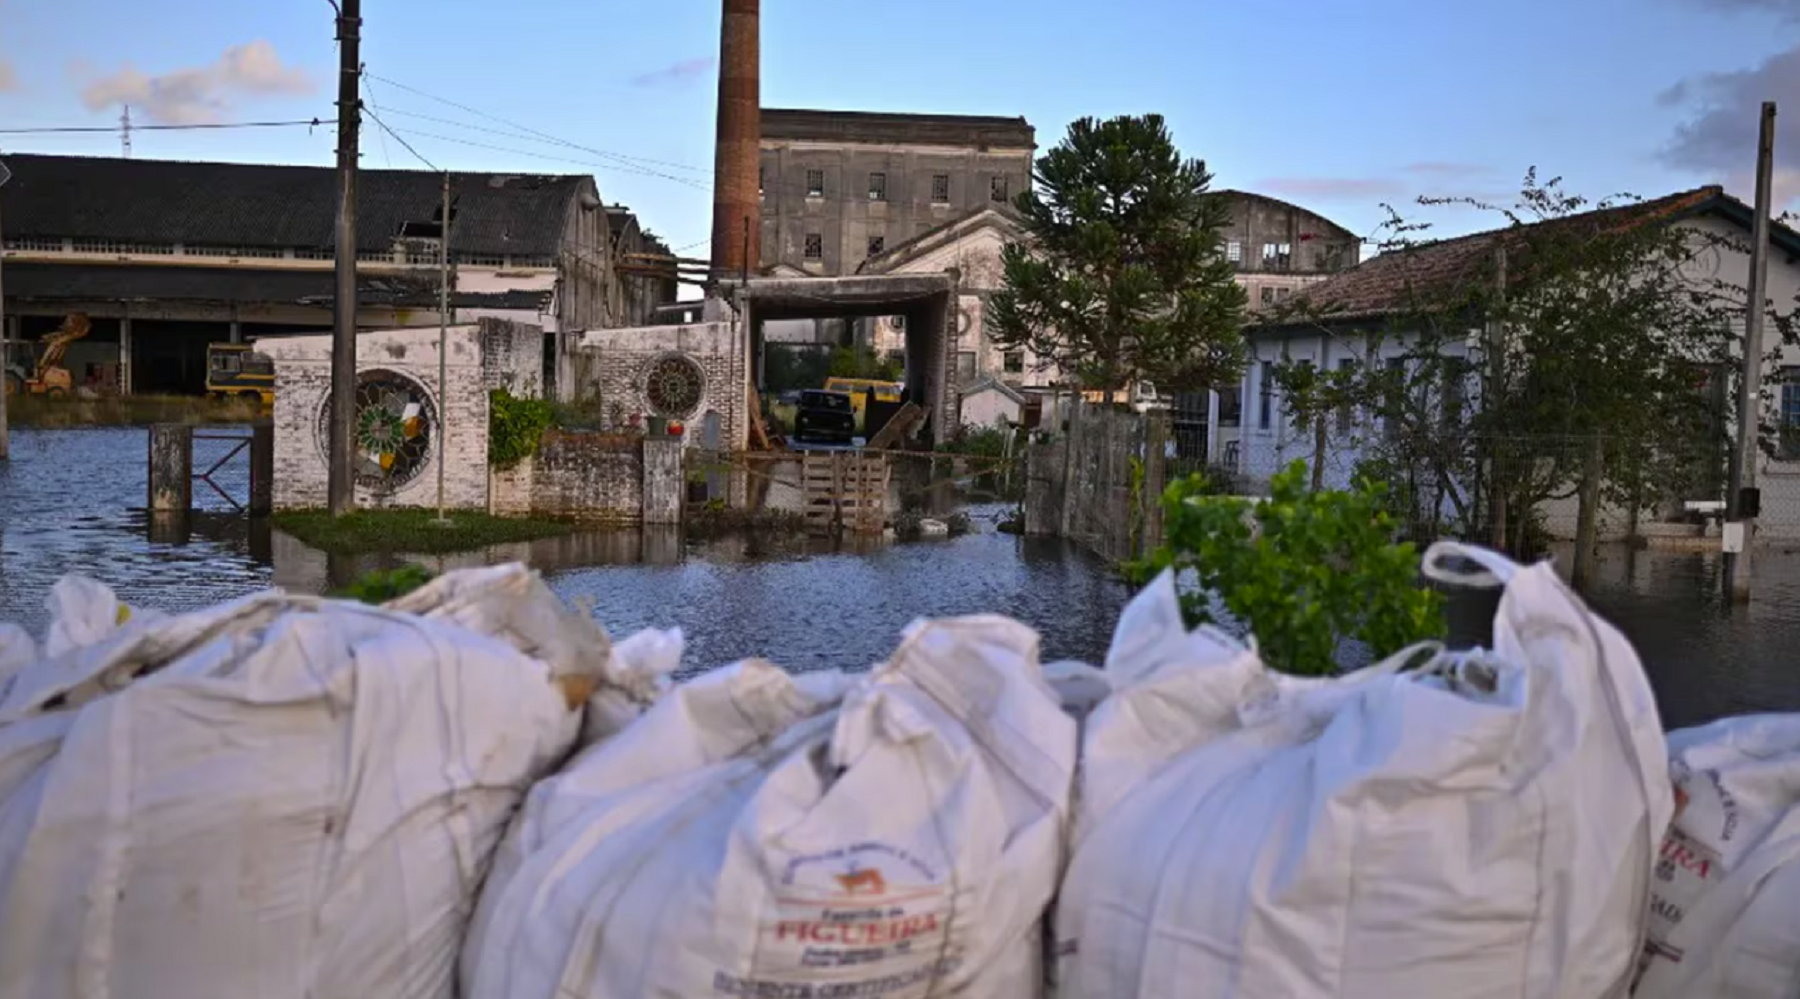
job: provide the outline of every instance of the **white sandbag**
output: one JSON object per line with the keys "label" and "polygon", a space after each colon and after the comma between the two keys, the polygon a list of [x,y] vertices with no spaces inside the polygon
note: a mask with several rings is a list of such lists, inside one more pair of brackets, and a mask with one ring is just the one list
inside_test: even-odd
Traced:
{"label": "white sandbag", "polygon": [[44,645],[44,655],[54,658],[79,647],[95,643],[111,635],[135,617],[141,623],[159,620],[166,616],[154,611],[134,611],[118,599],[111,589],[98,581],[70,573],[54,584],[45,604],[52,617]]}
{"label": "white sandbag", "polygon": [[24,628],[8,623],[0,623],[0,699],[4,697],[14,676],[39,659],[39,653],[36,642]]}
{"label": "white sandbag", "polygon": [[836,674],[787,675],[765,662],[742,663],[680,684],[635,724],[534,788],[495,865],[463,954],[464,999],[668,999],[715,996],[1031,997],[1043,987],[1042,915],[1056,887],[1075,752],[1074,725],[1039,672],[1036,633],[1002,617],[915,623],[890,661],[854,683]]}
{"label": "white sandbag", "polygon": [[1789,999],[1800,994],[1800,714],[1737,717],[1669,734],[1671,773],[1676,789],[1677,811],[1656,869],[1644,971],[1634,993],[1640,999]]}
{"label": "white sandbag", "polygon": [[1339,679],[1307,680],[1265,672],[1253,651],[1210,629],[1184,632],[1172,578],[1165,576],[1138,598],[1123,618],[1107,665],[1117,691],[1089,719],[1075,848],[1056,911],[1058,995],[1258,999],[1389,999],[1452,996],[1462,999],[1600,999],[1624,995],[1641,943],[1652,861],[1672,808],[1659,718],[1636,656],[1620,634],[1586,610],[1545,564],[1522,569],[1490,553],[1440,545],[1427,554],[1427,567],[1444,576],[1453,557],[1470,554],[1493,570],[1464,582],[1506,580],[1491,654],[1434,654],[1425,669],[1403,672],[1413,653]]}
{"label": "white sandbag", "polygon": [[[608,649],[579,650],[596,637],[540,603],[552,598],[533,572],[514,566],[446,577],[436,594],[412,602],[418,614],[271,592],[148,625],[133,624],[98,642],[26,668],[0,705],[0,994],[10,999],[245,999],[451,999],[460,942],[494,848],[531,782],[566,758],[583,722],[564,677],[520,647],[562,651],[564,667],[604,670]],[[488,616],[455,596],[484,591],[504,611]],[[451,620],[492,630],[481,635]]]}

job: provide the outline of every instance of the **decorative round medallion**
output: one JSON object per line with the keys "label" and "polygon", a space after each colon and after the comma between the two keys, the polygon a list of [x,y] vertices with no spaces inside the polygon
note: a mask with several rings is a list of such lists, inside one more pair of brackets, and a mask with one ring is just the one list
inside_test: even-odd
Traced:
{"label": "decorative round medallion", "polygon": [[[437,419],[435,408],[424,387],[412,378],[388,370],[373,370],[359,373],[355,395],[355,413],[351,430],[355,483],[380,493],[391,493],[417,477],[432,458]],[[321,451],[329,457],[330,397],[321,406],[318,429]]]}
{"label": "decorative round medallion", "polygon": [[649,406],[655,414],[674,419],[686,419],[698,408],[704,396],[704,374],[698,364],[685,354],[669,354],[656,359],[651,365],[645,377],[644,393]]}

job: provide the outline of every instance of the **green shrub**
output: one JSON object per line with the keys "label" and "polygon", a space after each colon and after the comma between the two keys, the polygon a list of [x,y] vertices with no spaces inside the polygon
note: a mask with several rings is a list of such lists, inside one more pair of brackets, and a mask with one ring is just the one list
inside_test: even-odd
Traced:
{"label": "green shrub", "polygon": [[545,400],[514,398],[507,389],[495,389],[490,394],[490,416],[489,463],[496,468],[508,468],[535,453],[546,430],[552,425],[556,409]]}
{"label": "green shrub", "polygon": [[434,578],[434,574],[424,567],[410,563],[388,571],[377,570],[366,573],[345,589],[333,592],[330,596],[353,600],[372,605],[379,605],[403,596],[427,584]]}
{"label": "green shrub", "polygon": [[1215,623],[1213,595],[1235,621],[1255,636],[1263,660],[1273,668],[1296,674],[1324,675],[1337,671],[1336,651],[1346,637],[1364,643],[1379,658],[1422,640],[1442,637],[1445,629],[1440,596],[1420,580],[1420,556],[1412,544],[1394,543],[1395,529],[1380,485],[1363,479],[1353,491],[1310,491],[1305,463],[1296,462],[1273,478],[1270,497],[1262,502],[1211,495],[1204,479],[1195,475],[1171,484],[1164,493],[1165,541],[1146,562],[1131,566],[1130,578],[1142,584],[1166,567],[1197,574],[1200,589],[1182,594],[1183,607],[1190,624]]}

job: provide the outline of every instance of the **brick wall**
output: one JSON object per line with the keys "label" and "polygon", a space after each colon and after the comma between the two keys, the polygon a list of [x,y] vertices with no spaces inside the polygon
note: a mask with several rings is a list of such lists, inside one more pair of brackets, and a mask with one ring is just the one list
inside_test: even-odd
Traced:
{"label": "brick wall", "polygon": [[511,469],[493,472],[490,484],[490,511],[498,515],[528,515],[617,523],[639,523],[642,515],[644,464],[641,439],[612,434],[552,432],[548,433],[536,453]]}
{"label": "brick wall", "polygon": [[[355,495],[358,507],[431,507],[437,502],[438,461],[444,461],[445,501],[450,507],[479,509],[488,507],[488,388],[506,384],[527,395],[541,390],[541,359],[531,364],[528,343],[541,343],[537,329],[488,319],[478,326],[455,326],[446,332],[445,386],[438,387],[439,330],[431,328],[363,332],[358,338],[358,374],[382,370],[409,380],[421,387],[437,417],[431,428],[443,438],[413,477],[395,487],[373,488],[359,482]],[[328,470],[322,418],[330,390],[330,336],[308,336],[261,339],[256,346],[274,360],[276,371],[274,504],[278,510],[326,506]],[[495,351],[488,360],[483,347]]]}
{"label": "brick wall", "polygon": [[748,418],[745,404],[749,377],[741,328],[730,321],[686,325],[590,331],[581,336],[577,370],[578,398],[591,399],[597,394],[603,411],[611,411],[616,403],[625,416],[648,416],[652,411],[645,387],[652,366],[665,355],[684,355],[696,363],[703,374],[702,398],[690,413],[667,414],[685,421],[684,443],[692,448],[704,446],[704,422],[709,411],[718,413],[720,426],[719,445],[724,450],[743,450],[748,440]]}

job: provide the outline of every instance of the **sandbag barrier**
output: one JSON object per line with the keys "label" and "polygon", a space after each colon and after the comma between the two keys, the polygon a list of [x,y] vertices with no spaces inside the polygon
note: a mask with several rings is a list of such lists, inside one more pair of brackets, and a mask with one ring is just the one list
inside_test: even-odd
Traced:
{"label": "sandbag barrier", "polygon": [[1543,566],[1522,567],[1484,550],[1441,544],[1426,554],[1428,575],[1501,589],[1492,649],[1454,653],[1429,645],[1335,679],[1299,679],[1266,670],[1251,645],[1211,628],[1185,629],[1172,577],[1159,578],[1124,610],[1104,666],[1040,662],[1036,632],[998,615],[915,622],[888,660],[865,673],[791,673],[754,659],[671,684],[684,650],[680,632],[645,631],[617,643],[520,565],[452,573],[382,609],[273,592],[173,617],[123,607],[104,586],[71,577],[56,588],[46,642],[0,624],[0,996],[519,999],[730,996],[1445,997],[1790,999],[1800,992],[1800,715],[1735,718],[1665,737],[1635,650]]}

